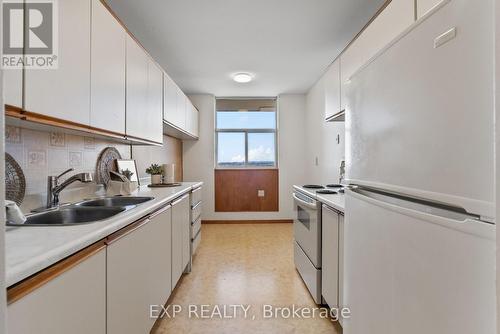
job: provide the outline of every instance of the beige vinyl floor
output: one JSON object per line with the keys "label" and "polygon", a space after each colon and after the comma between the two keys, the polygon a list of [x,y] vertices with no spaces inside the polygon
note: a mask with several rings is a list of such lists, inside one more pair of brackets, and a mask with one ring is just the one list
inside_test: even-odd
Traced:
{"label": "beige vinyl floor", "polygon": [[[317,307],[308,292],[294,266],[293,259],[293,224],[207,224],[202,226],[202,240],[194,259],[192,273],[184,275],[169,302],[170,308],[165,316],[157,321],[151,333],[205,333],[341,333],[341,327],[330,320],[317,316],[313,318],[285,318],[293,306],[311,308]],[[173,317],[173,308],[176,304],[178,313]],[[285,311],[276,311],[278,307],[285,307]],[[242,307],[249,308],[245,314]],[[270,315],[278,313],[276,317]],[[267,308],[264,313],[265,304]]]}

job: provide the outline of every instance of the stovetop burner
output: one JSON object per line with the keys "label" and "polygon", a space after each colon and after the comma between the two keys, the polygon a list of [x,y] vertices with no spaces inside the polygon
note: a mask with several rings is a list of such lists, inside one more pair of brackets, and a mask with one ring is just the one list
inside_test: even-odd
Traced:
{"label": "stovetop burner", "polygon": [[310,184],[308,185],[304,185],[303,188],[310,189],[324,189],[324,186],[318,185]]}
{"label": "stovetop burner", "polygon": [[327,189],[322,189],[324,190],[317,190],[316,193],[321,194],[339,194],[335,191]]}
{"label": "stovetop burner", "polygon": [[329,184],[325,187],[330,188],[343,188],[343,185],[337,184]]}

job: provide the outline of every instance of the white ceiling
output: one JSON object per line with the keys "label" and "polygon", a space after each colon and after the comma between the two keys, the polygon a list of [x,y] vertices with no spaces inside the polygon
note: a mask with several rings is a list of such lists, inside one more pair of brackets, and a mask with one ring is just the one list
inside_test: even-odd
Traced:
{"label": "white ceiling", "polygon": [[[285,93],[303,93],[308,90],[347,44],[382,5],[385,0],[143,0],[106,0],[135,36],[186,93],[207,93],[219,96],[273,96]],[[237,84],[231,80],[231,74],[240,71],[248,71],[255,74],[255,80],[248,84]]]}

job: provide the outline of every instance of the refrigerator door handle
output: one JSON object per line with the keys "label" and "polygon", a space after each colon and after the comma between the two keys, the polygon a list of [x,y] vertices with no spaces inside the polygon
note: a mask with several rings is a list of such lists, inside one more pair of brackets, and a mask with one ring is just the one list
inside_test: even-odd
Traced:
{"label": "refrigerator door handle", "polygon": [[[434,208],[406,200],[392,197],[388,195],[378,195],[367,190],[361,191],[350,189],[346,189],[346,195],[351,196],[377,206],[422,220],[437,224],[447,228],[461,231],[469,234],[473,234],[486,239],[495,240],[495,225],[490,223],[479,220],[468,215]],[[346,211],[348,211],[348,205],[346,205]],[[439,214],[435,214],[436,210]]]}

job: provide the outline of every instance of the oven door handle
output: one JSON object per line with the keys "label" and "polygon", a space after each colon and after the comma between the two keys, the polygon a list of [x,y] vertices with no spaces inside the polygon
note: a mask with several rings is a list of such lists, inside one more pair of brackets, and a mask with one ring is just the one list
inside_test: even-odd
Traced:
{"label": "oven door handle", "polygon": [[314,204],[309,203],[299,198],[293,192],[293,197],[295,201],[304,206],[313,210],[317,210],[317,206]]}

